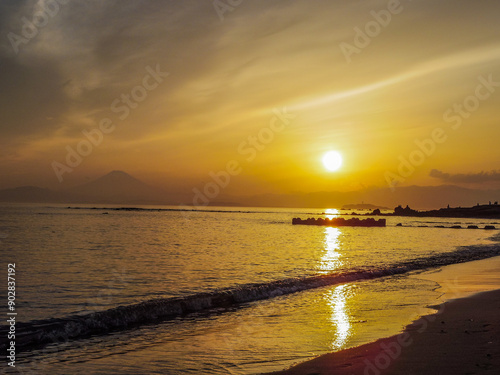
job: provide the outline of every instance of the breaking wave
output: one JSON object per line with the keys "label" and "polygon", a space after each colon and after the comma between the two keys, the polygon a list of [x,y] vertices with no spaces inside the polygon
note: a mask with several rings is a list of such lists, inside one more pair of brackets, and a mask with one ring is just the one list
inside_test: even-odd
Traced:
{"label": "breaking wave", "polygon": [[[222,289],[180,297],[154,299],[134,304],[121,306],[85,315],[75,315],[67,317],[39,320],[16,324],[16,349],[21,350],[93,336],[106,334],[110,332],[129,329],[145,324],[152,324],[181,317],[192,313],[237,306],[245,303],[277,297],[310,289],[401,274],[409,272],[486,258],[500,255],[500,246],[496,245],[466,246],[452,252],[416,259],[378,268],[357,269],[341,273],[292,278],[263,283],[248,284],[232,288]],[[1,326],[0,336],[6,337],[10,326]],[[0,344],[0,348],[4,349],[5,344]]]}

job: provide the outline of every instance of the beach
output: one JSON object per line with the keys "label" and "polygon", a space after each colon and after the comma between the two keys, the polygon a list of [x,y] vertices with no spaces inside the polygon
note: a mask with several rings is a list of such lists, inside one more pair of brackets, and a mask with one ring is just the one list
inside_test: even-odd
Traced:
{"label": "beach", "polygon": [[331,374],[349,375],[436,374],[498,374],[500,370],[500,326],[499,322],[500,310],[500,256],[489,259],[448,266],[438,271],[432,271],[419,276],[439,283],[442,294],[440,299],[448,301],[435,306],[436,313],[422,317],[408,326],[399,334],[370,343],[338,352],[326,354],[292,367],[288,370],[271,373],[284,375]]}

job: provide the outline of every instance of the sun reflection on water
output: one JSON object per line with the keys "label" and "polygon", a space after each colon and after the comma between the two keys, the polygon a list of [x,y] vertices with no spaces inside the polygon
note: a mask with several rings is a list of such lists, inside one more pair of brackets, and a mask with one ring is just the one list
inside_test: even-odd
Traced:
{"label": "sun reflection on water", "polygon": [[325,252],[322,256],[320,261],[319,268],[323,273],[328,273],[339,268],[342,264],[342,261],[338,258],[340,258],[340,254],[338,251],[340,245],[339,242],[339,237],[342,231],[338,228],[330,227],[325,227]]}
{"label": "sun reflection on water", "polygon": [[327,297],[329,306],[332,308],[330,321],[335,329],[335,335],[331,345],[331,349],[336,350],[345,348],[345,345],[351,333],[351,324],[350,324],[346,306],[346,301],[348,293],[348,284],[338,286],[331,291]]}
{"label": "sun reflection on water", "polygon": [[[350,290],[349,285],[345,284],[336,287],[329,291],[326,296],[327,303],[331,310],[330,322],[334,331],[334,335],[331,344],[331,349],[336,350],[344,348],[347,341],[351,333],[351,326],[349,321],[348,310],[346,304],[346,300]],[[330,273],[336,270],[339,270],[343,263],[341,259],[340,246],[341,246],[339,238],[342,232],[340,228],[330,227],[324,227],[325,237],[324,241],[325,251],[321,258],[319,267],[321,272],[326,273]],[[332,218],[337,216],[339,210],[329,209],[325,211],[326,218]]]}
{"label": "sun reflection on water", "polygon": [[338,216],[339,214],[339,210],[335,209],[326,209],[325,212],[325,217],[329,219],[331,219]]}

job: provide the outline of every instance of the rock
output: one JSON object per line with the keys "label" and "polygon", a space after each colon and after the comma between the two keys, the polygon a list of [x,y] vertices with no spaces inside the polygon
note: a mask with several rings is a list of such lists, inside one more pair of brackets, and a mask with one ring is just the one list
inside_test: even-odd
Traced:
{"label": "rock", "polygon": [[292,225],[307,225],[330,226],[340,227],[343,226],[366,227],[386,227],[386,219],[382,219],[376,220],[372,218],[361,220],[358,218],[349,218],[351,219],[337,218],[330,219],[322,218],[308,218],[304,220],[299,218],[292,218]]}

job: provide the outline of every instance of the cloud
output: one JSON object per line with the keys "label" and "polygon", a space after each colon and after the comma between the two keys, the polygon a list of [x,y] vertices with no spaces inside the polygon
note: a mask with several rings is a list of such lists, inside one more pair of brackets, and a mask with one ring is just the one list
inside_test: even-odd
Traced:
{"label": "cloud", "polygon": [[461,174],[451,174],[440,171],[436,169],[432,169],[429,174],[430,177],[436,178],[446,182],[455,183],[477,183],[496,182],[500,182],[500,173],[495,170],[488,172],[483,171],[479,173]]}
{"label": "cloud", "polygon": [[0,125],[3,135],[33,135],[54,129],[57,125],[56,119],[67,110],[68,103],[63,92],[63,79],[55,67],[47,62],[41,61],[35,66],[29,67],[18,63],[9,58],[1,59],[0,80],[2,87],[0,91]]}
{"label": "cloud", "polygon": [[[16,55],[7,36],[10,31],[21,35],[24,19],[32,19],[36,10],[46,0],[1,0],[0,6],[0,172],[2,176],[23,173],[27,176],[45,168],[54,180],[50,162],[64,159],[67,145],[74,147],[82,138],[82,130],[94,128],[101,119],[110,117],[117,127],[73,175],[119,162],[113,169],[143,168],[152,173],[173,171],[186,180],[223,165],[236,151],[239,143],[268,124],[272,108],[285,106],[299,115],[297,120],[252,166],[261,181],[275,179],[270,160],[279,160],[286,154],[292,155],[280,170],[279,179],[314,185],[316,176],[307,174],[315,168],[316,152],[324,147],[343,147],[351,153],[351,166],[366,165],[362,154],[377,155],[381,164],[391,160],[396,145],[403,145],[409,131],[425,126],[434,127],[441,123],[441,113],[456,101],[467,97],[474,88],[466,85],[478,76],[491,74],[498,81],[500,49],[496,19],[500,5],[498,0],[485,0],[478,6],[466,0],[453,0],[408,2],[400,15],[394,16],[390,25],[348,65],[339,47],[340,42],[353,42],[355,26],[362,27],[373,18],[370,12],[387,8],[387,0],[374,0],[366,2],[319,2],[314,7],[308,1],[260,0],[243,2],[220,19],[211,1],[187,0],[107,0],[69,1]],[[135,108],[126,119],[120,121],[110,104],[142,83],[148,65],[171,74]],[[469,124],[485,142],[493,142],[495,128],[484,122],[475,124],[477,114]],[[497,119],[496,96],[480,107],[484,118]],[[497,156],[486,155],[480,168],[492,171]],[[372,171],[370,183],[376,184],[378,172]]]}
{"label": "cloud", "polygon": [[[168,83],[156,90],[147,103],[142,104],[134,118],[147,117],[141,121],[141,134],[145,135],[167,119],[171,122],[182,115],[175,104],[177,92],[194,80],[211,72],[216,64],[214,44],[221,29],[219,20],[210,3],[202,4],[189,0],[181,2],[154,2],[90,1],[61,5],[58,13],[49,19],[48,23],[28,43],[20,45],[17,55],[12,49],[7,35],[11,32],[21,35],[24,19],[31,20],[38,6],[34,1],[19,2],[7,1],[0,4],[0,83],[0,132],[13,142],[19,139],[33,139],[58,135],[77,137],[83,128],[90,126],[101,118],[110,116],[110,103],[139,84],[146,73],[146,67],[160,65],[162,71],[171,71]],[[151,120],[147,106],[154,107],[156,118]],[[135,139],[137,134],[128,134],[128,138]]]}
{"label": "cloud", "polygon": [[462,68],[465,66],[471,66],[488,63],[496,61],[500,58],[500,46],[496,43],[452,54],[448,56],[440,57],[412,67],[408,70],[385,79],[358,87],[339,92],[325,95],[308,102],[301,103],[293,108],[298,110],[323,105],[330,105],[337,101],[355,96],[365,94],[374,91],[386,89],[387,87],[405,83],[410,80],[422,79],[422,77],[433,74],[440,74],[444,71]]}

